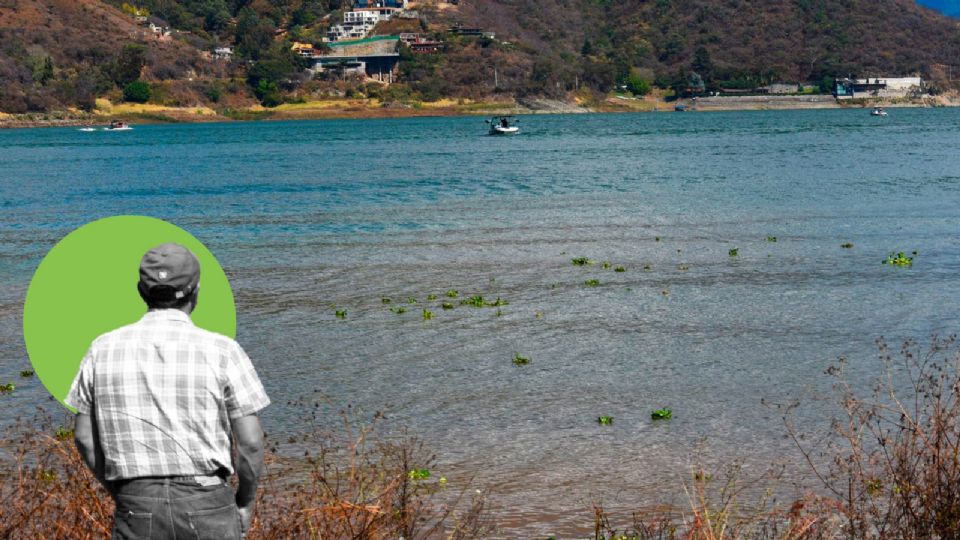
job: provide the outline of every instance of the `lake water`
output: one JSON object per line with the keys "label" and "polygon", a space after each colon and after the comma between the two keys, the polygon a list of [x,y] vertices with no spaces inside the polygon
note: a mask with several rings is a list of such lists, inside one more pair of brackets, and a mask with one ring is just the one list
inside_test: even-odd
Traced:
{"label": "lake water", "polygon": [[[238,340],[251,355],[274,403],[262,416],[266,431],[282,439],[303,429],[303,409],[287,401],[320,398],[322,423],[334,429],[340,421],[336,412],[350,404],[365,416],[384,410],[386,435],[406,426],[439,455],[433,472],[489,489],[510,536],[591,531],[590,501],[602,499],[610,508],[685,502],[681,484],[699,452],[712,464],[744,459],[749,471],[795,455],[778,412],[760,404],[802,398],[801,424],[822,427],[835,411],[824,369],[840,355],[849,355],[863,384],[881,335],[892,341],[958,331],[960,298],[960,110],[892,109],[888,118],[873,118],[864,110],[523,117],[519,137],[488,138],[482,118],[459,118],[144,126],[122,133],[85,133],[70,129],[0,130],[0,379],[19,380],[18,391],[3,398],[5,412],[26,413],[49,400],[40,384],[15,378],[28,365],[21,335],[22,302],[32,271],[56,241],[85,222],[116,214],[143,214],[168,220],[190,231],[213,251],[231,278],[238,307]],[[879,264],[891,251],[919,252],[911,269]],[[458,305],[471,294],[510,302],[498,309]],[[651,422],[650,411],[665,406],[674,410],[670,422]],[[449,289],[461,292],[452,311],[440,308]],[[598,264],[572,266],[573,257],[588,257]],[[517,352],[532,360],[524,367],[510,361]],[[599,426],[598,415],[614,416],[613,426]],[[809,478],[798,464],[793,479]]]}

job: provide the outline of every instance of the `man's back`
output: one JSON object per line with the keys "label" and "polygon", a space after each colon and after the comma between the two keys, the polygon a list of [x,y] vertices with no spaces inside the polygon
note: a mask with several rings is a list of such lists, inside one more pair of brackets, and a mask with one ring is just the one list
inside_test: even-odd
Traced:
{"label": "man's back", "polygon": [[[256,504],[256,491],[263,464],[263,433],[256,413],[270,402],[248,357],[234,340],[194,327],[190,317],[198,302],[200,273],[199,260],[182,245],[167,243],[149,250],[141,260],[137,290],[149,309],[140,321],[99,337],[89,349],[65,401],[77,409],[75,440],[83,461],[110,492],[116,504],[114,539],[141,538],[161,539],[183,537],[238,539],[250,524]],[[236,470],[239,480],[236,494],[225,481],[234,471],[231,434],[236,442]]]}
{"label": "man's back", "polygon": [[186,313],[173,309],[150,311],[138,322],[103,335],[95,341],[83,362],[75,390],[68,399],[81,412],[88,412],[92,402],[105,460],[106,480],[152,476],[203,475],[234,472],[230,460],[230,420],[251,414],[270,403],[247,356],[232,339],[197,328]]}

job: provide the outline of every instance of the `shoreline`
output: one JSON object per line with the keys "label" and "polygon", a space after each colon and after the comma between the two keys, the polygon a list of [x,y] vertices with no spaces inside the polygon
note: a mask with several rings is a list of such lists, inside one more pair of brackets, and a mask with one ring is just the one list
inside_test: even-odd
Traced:
{"label": "shoreline", "polygon": [[769,95],[753,96],[715,96],[669,102],[659,97],[635,97],[616,95],[599,102],[585,103],[543,99],[523,99],[507,101],[457,101],[446,99],[431,103],[394,104],[380,102],[374,99],[337,99],[284,104],[270,109],[259,106],[216,110],[206,106],[186,107],[172,107],[156,105],[114,104],[99,99],[96,111],[88,113],[73,109],[46,113],[11,114],[0,112],[0,129],[12,129],[50,127],[70,127],[106,124],[115,119],[134,124],[161,124],[254,121],[323,120],[328,119],[370,119],[471,116],[654,112],[673,112],[675,104],[689,106],[689,112],[871,108],[877,106],[888,108],[932,108],[960,106],[960,96],[925,96],[915,99],[890,100],[867,98],[838,100],[828,95],[782,96]]}

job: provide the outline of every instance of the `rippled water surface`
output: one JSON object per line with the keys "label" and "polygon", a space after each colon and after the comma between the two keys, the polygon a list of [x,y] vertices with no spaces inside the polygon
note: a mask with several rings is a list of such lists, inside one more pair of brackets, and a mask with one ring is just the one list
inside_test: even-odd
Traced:
{"label": "rippled water surface", "polygon": [[[698,451],[720,464],[742,458],[755,468],[794,454],[778,412],[760,402],[806,401],[801,423],[816,427],[833,413],[824,369],[841,354],[866,367],[876,354],[874,341],[957,331],[960,286],[960,110],[892,110],[888,118],[874,118],[862,110],[524,117],[517,138],[487,138],[482,119],[462,118],[145,126],[123,133],[85,133],[70,129],[0,130],[0,380],[28,367],[19,325],[22,300],[32,272],[55,242],[80,224],[115,214],[144,214],[166,219],[192,232],[216,254],[232,280],[238,307],[238,339],[253,359],[274,402],[262,418],[269,433],[282,436],[302,430],[303,411],[289,400],[320,397],[325,425],[335,428],[341,407],[387,412],[386,431],[407,427],[438,453],[437,471],[490,488],[512,535],[588,530],[590,502],[601,498],[612,507],[684,501],[679,482]],[[40,383],[23,382],[3,403],[19,414],[48,402]],[[510,302],[501,308],[440,307],[449,289]],[[889,251],[918,251],[912,269],[879,264]],[[649,411],[666,405],[674,410],[673,421],[653,423]],[[598,263],[576,268],[569,260],[583,255]],[[528,366],[512,365],[515,352],[531,358]],[[597,425],[600,414],[614,416],[613,426]]]}

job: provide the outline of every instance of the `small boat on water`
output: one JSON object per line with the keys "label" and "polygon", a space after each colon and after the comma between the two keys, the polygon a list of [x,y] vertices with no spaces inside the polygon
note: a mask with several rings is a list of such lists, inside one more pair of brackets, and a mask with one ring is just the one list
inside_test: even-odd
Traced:
{"label": "small boat on water", "polygon": [[519,133],[519,128],[515,124],[519,123],[519,120],[512,116],[496,116],[486,121],[486,123],[490,124],[489,135],[513,135]]}
{"label": "small boat on water", "polygon": [[871,116],[887,116],[888,114],[884,109],[883,107],[874,107],[874,109],[870,112]]}
{"label": "small boat on water", "polygon": [[134,129],[130,125],[122,121],[118,121],[114,120],[107,127],[103,128],[106,131],[124,131]]}

